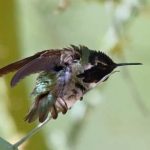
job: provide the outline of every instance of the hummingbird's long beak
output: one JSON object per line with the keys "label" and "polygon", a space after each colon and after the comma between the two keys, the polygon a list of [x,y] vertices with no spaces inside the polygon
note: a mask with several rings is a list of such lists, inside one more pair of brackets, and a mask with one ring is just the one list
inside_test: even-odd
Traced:
{"label": "hummingbird's long beak", "polygon": [[142,65],[142,63],[120,63],[115,65],[117,66],[115,67],[121,66],[134,65]]}

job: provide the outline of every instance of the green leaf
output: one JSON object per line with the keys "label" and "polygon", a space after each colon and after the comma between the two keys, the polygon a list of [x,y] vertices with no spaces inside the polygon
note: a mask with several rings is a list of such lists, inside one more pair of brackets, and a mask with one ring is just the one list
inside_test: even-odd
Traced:
{"label": "green leaf", "polygon": [[1,138],[0,139],[0,150],[19,150],[13,146],[13,145]]}

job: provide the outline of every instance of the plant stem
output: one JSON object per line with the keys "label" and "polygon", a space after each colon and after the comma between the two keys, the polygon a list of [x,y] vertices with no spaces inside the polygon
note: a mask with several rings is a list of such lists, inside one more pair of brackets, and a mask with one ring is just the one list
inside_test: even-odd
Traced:
{"label": "plant stem", "polygon": [[28,134],[23,137],[17,142],[14,144],[13,145],[14,148],[17,148],[30,138],[35,134],[45,125],[51,120],[51,116],[47,118],[44,122],[39,124],[38,126],[31,130]]}

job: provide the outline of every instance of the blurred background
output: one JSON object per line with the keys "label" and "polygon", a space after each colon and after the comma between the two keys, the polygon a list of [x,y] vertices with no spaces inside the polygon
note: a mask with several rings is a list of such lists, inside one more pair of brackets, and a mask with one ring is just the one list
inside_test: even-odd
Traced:
{"label": "blurred background", "polygon": [[[150,0],[12,0],[8,1],[4,0],[0,0],[0,67],[22,58],[29,56],[42,50],[53,48],[60,48],[67,47],[71,44],[80,45],[85,45],[94,50],[100,50],[105,52],[117,62],[140,62],[144,64],[143,66],[138,66],[118,68],[119,72],[111,76],[107,82],[91,91],[85,96],[83,101],[76,103],[72,109],[64,116],[60,114],[57,120],[49,122],[42,130],[20,147],[20,150],[101,150],[150,150],[150,91],[150,34]],[[14,88],[11,89],[9,84],[12,74],[0,78],[0,136],[10,142],[15,143],[23,136],[39,123],[29,124],[23,120],[33,100],[30,98],[30,93],[34,87],[36,75],[32,75],[21,82]]]}

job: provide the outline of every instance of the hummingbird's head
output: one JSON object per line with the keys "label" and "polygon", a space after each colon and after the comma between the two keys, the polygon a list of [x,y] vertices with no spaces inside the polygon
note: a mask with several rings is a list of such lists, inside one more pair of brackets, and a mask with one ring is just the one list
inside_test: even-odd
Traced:
{"label": "hummingbird's head", "polygon": [[78,75],[79,78],[83,78],[83,81],[86,82],[90,83],[94,82],[98,82],[99,81],[111,73],[116,67],[130,65],[141,65],[141,63],[116,63],[108,56],[104,53],[99,51],[96,51],[92,50],[85,46],[80,45],[79,47],[72,45],[71,46],[75,52],[79,54],[80,56],[81,64],[86,66],[84,72]]}
{"label": "hummingbird's head", "polygon": [[89,60],[88,60],[90,65],[91,63],[91,68],[88,68],[90,69],[83,71],[85,72],[79,75],[78,76],[84,79],[82,80],[85,82],[91,83],[94,82],[98,82],[105,77],[108,78],[107,75],[109,75],[116,67],[128,65],[141,65],[141,63],[120,63],[118,64],[114,62],[111,58],[102,52],[92,51],[90,50]]}

